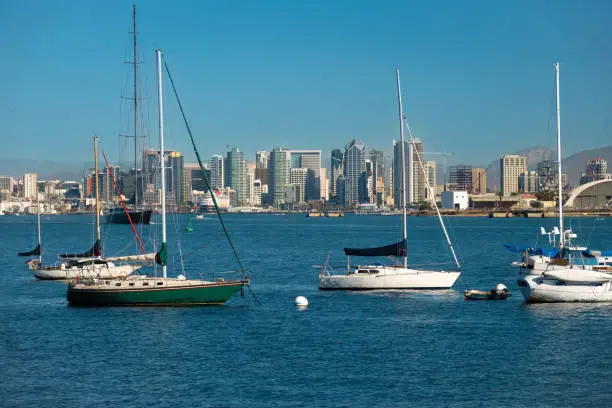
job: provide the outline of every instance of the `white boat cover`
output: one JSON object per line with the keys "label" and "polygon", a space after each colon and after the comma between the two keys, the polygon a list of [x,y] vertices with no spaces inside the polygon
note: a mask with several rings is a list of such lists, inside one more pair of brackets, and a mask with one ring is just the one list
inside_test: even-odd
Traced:
{"label": "white boat cover", "polygon": [[139,262],[148,263],[155,262],[156,253],[146,253],[148,254],[129,255],[125,256],[105,257],[104,260],[111,262]]}
{"label": "white boat cover", "polygon": [[560,270],[554,270],[545,272],[545,276],[566,282],[587,283],[606,282],[612,280],[612,275],[591,270],[579,269],[562,269]]}

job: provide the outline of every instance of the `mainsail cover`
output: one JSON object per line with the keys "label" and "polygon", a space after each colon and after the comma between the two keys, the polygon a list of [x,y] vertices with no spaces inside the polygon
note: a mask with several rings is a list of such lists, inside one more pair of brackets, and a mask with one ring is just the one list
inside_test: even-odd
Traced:
{"label": "mainsail cover", "polygon": [[407,241],[403,240],[396,243],[380,247],[372,248],[344,248],[345,255],[350,256],[361,256],[366,257],[381,256],[385,256],[406,257],[406,242]]}
{"label": "mainsail cover", "polygon": [[115,262],[135,262],[150,263],[155,262],[157,253],[148,253],[146,254],[140,254],[121,256],[108,257],[104,258],[106,261]]}
{"label": "mainsail cover", "polygon": [[97,257],[102,255],[101,247],[99,239],[98,241],[97,239],[93,246],[89,251],[81,253],[65,254],[59,254],[58,256],[62,258],[80,258]]}
{"label": "mainsail cover", "polygon": [[33,250],[25,252],[18,252],[18,256],[32,256],[37,255],[37,256],[41,254],[41,247],[39,243]]}

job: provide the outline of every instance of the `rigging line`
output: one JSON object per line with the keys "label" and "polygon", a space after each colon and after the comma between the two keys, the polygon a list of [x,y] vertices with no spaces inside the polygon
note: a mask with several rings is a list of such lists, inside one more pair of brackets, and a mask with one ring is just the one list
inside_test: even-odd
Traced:
{"label": "rigging line", "polygon": [[[407,122],[405,115],[404,115],[402,111],[402,126],[406,126],[408,132],[409,138],[413,146],[413,150],[416,154],[419,164],[424,175],[425,182],[429,192],[431,191],[431,187],[429,183],[428,177],[419,153],[415,143],[414,138],[412,134],[411,129]],[[461,265],[458,259],[447,231],[435,199],[434,198],[433,202],[445,236],[455,262],[459,271],[461,270]]]}
{"label": "rigging line", "polygon": [[226,237],[233,251],[235,257],[242,273],[246,275],[245,269],[241,261],[237,251],[231,239],[228,231],[221,215],[217,201],[213,190],[207,177],[198,151],[190,128],[176,89],[175,85],[164,56],[162,55],[164,66],[167,73],[176,99],[189,136],[204,180],[208,191],[211,195],[214,206]]}
{"label": "rigging line", "polygon": [[124,210],[130,223],[133,232],[137,240],[141,250],[143,254],[147,254],[145,250],[138,234],[133,224],[130,216],[124,201],[122,197],[119,189],[117,185],[114,177],[113,172],[110,168],[109,162],[108,161],[103,150],[102,149],[102,154],[106,164],[113,183],[118,196],[119,196],[121,202]]}
{"label": "rigging line", "polygon": [[180,234],[178,226],[177,215],[175,211],[173,214],[175,232],[177,236],[177,245],[179,252],[179,256],[181,267],[182,274],[185,275],[185,270],[184,265],[183,254],[182,250]]}

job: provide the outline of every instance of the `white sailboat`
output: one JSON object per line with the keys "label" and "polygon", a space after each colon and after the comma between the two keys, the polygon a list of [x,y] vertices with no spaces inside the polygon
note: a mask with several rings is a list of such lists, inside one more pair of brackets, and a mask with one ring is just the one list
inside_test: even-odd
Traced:
{"label": "white sailboat", "polygon": [[[404,131],[405,120],[402,108],[400,77],[399,70],[396,71],[399,114],[400,119],[401,167],[403,172],[402,177],[402,221],[403,237],[402,241],[382,247],[362,249],[345,248],[344,252],[347,257],[347,269],[346,274],[335,275],[330,273],[325,265],[319,273],[319,290],[369,290],[392,289],[450,289],[460,275],[461,267],[445,227],[436,203],[434,203],[440,223],[457,267],[457,271],[438,271],[412,268],[408,268],[406,245],[407,234],[406,217],[406,177]],[[393,256],[403,258],[403,265],[362,265],[351,268],[350,261],[350,256]],[[423,163],[415,147],[422,172],[424,170]],[[430,188],[427,177],[424,177],[428,188]],[[414,141],[411,137],[412,142],[414,148]]]}
{"label": "white sailboat", "polygon": [[521,271],[517,281],[522,294],[527,302],[612,302],[612,269],[607,266],[607,257],[594,256],[597,261],[589,264],[578,261],[574,254],[584,254],[588,248],[575,247],[571,245],[571,239],[577,236],[569,230],[564,230],[561,174],[562,176],[562,162],[560,129],[559,64],[555,62],[557,133],[558,172],[559,228],[555,227],[553,233],[547,233],[542,229],[541,233],[554,236],[559,235],[558,250],[547,253],[532,253],[526,250],[520,263]]}
{"label": "white sailboat", "polygon": [[81,278],[106,278],[125,277],[144,266],[136,263],[150,263],[155,261],[155,253],[149,254],[103,258],[100,243],[100,222],[98,176],[97,145],[97,137],[94,137],[95,172],[96,176],[96,218],[97,240],[88,252],[76,254],[61,254],[59,258],[64,258],[63,262],[50,266],[43,265],[42,260],[40,225],[40,211],[38,207],[37,212],[38,236],[38,245],[33,251],[19,253],[20,256],[27,256],[38,255],[38,258],[29,261],[28,266],[33,275],[39,280],[67,280]]}

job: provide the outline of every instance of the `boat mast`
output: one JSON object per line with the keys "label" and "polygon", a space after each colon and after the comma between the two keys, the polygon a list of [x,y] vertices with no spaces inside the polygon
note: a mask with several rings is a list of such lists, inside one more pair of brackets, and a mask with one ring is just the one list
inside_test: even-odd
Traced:
{"label": "boat mast", "polygon": [[41,232],[40,211],[40,206],[39,199],[38,184],[36,183],[35,189],[36,193],[37,213],[37,219],[38,235],[39,257],[39,262],[42,266],[42,256],[41,239]]}
{"label": "boat mast", "polygon": [[133,72],[134,78],[133,91],[134,113],[134,159],[135,181],[135,196],[134,205],[136,206],[138,203],[138,183],[137,160],[137,118],[138,120],[137,111],[138,106],[137,91],[137,44],[136,21],[136,7],[133,3]]}
{"label": "boat mast", "polygon": [[[162,226],[162,248],[166,245],[166,214],[165,191],[165,171],[164,148],[163,121],[163,111],[162,78],[161,49],[156,50],[157,59],[158,93],[159,128],[160,142],[160,156],[161,178],[161,204]],[[162,265],[163,278],[167,278],[167,269],[166,264]]]}
{"label": "boat mast", "polygon": [[97,140],[98,140],[97,136],[94,136],[94,160],[95,182],[95,196],[96,202],[95,206],[96,216],[96,222],[97,242],[101,241],[100,240],[100,217],[99,194],[99,188],[98,165],[98,149]]}
{"label": "boat mast", "polygon": [[[403,212],[402,221],[403,237],[404,245],[406,245],[407,234],[406,219],[406,181],[405,158],[404,133],[403,130],[403,114],[401,94],[400,75],[399,68],[396,71],[397,84],[398,104],[399,111],[400,133],[401,155],[401,165],[402,171],[401,175],[402,181],[402,201],[401,203]],[[407,251],[404,249],[404,268],[407,268]]]}
{"label": "boat mast", "polygon": [[554,63],[555,68],[556,84],[556,106],[557,128],[557,135],[558,181],[558,206],[559,216],[560,238],[559,244],[562,248],[565,244],[563,217],[562,172],[562,162],[561,141],[560,124],[561,126],[560,115],[560,96],[559,91],[560,87],[559,74],[559,62]]}

